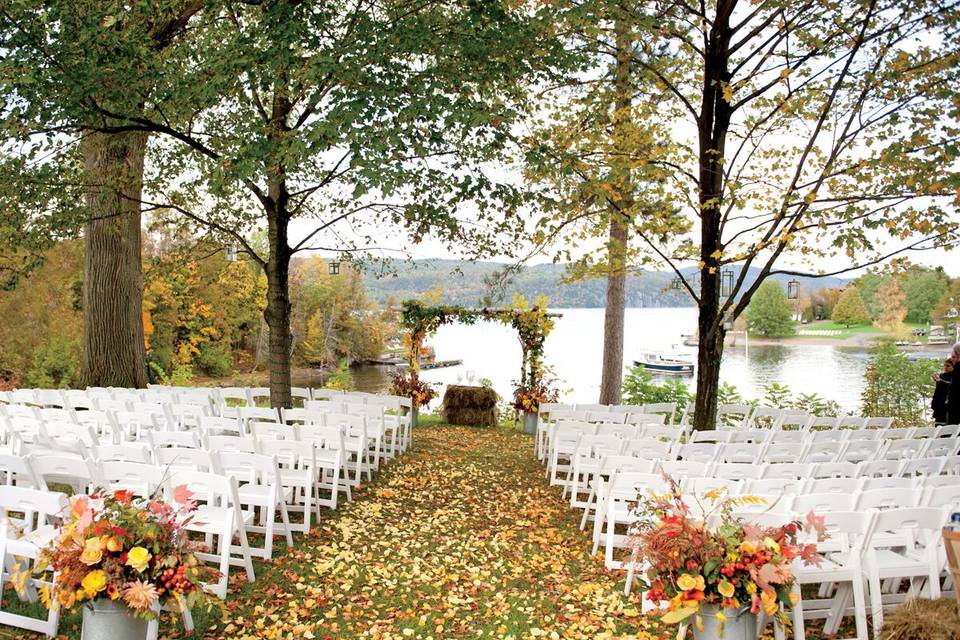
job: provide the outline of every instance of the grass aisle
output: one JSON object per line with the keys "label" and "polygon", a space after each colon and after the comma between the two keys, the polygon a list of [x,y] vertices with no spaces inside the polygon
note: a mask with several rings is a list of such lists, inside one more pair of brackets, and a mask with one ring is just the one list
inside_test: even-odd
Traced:
{"label": "grass aisle", "polygon": [[578,530],[576,516],[547,484],[532,452],[532,439],[506,430],[439,426],[416,429],[414,449],[391,464],[349,504],[323,518],[319,528],[298,542],[297,549],[269,565],[258,564],[257,583],[248,586],[236,582],[228,603],[229,619],[206,628],[207,638],[396,638],[535,637],[558,638],[649,637],[644,620],[637,615],[638,601],[621,597],[622,579],[603,570],[602,561],[589,557],[589,537]]}

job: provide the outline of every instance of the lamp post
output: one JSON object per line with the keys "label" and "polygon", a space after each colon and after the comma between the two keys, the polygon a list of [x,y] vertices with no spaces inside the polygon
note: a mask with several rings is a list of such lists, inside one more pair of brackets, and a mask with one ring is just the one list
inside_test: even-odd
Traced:
{"label": "lamp post", "polygon": [[799,294],[799,280],[793,279],[787,283],[787,296],[788,300],[793,301],[794,320],[796,321],[799,314],[798,306]]}
{"label": "lamp post", "polygon": [[237,261],[238,257],[238,251],[235,243],[230,243],[224,250],[225,260],[229,262],[233,262]]}
{"label": "lamp post", "polygon": [[328,269],[329,275],[333,276],[337,276],[340,272],[341,262],[339,258],[335,257],[328,261]]}
{"label": "lamp post", "polygon": [[732,295],[734,286],[734,270],[726,269],[721,271],[721,282],[720,293],[721,297],[729,297]]}

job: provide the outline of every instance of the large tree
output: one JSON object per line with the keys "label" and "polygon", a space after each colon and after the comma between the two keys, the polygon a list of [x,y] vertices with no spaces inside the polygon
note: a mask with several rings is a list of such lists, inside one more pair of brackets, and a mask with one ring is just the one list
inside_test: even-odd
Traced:
{"label": "large tree", "polygon": [[[699,346],[695,427],[714,428],[720,366],[726,329],[746,307],[762,282],[772,274],[825,275],[873,264],[905,250],[946,246],[956,242],[958,104],[960,100],[956,75],[960,53],[960,10],[955,2],[943,0],[854,0],[850,2],[717,0],[707,3],[684,0],[667,0],[637,6],[635,18],[670,47],[671,58],[637,53],[636,64],[655,76],[671,100],[658,113],[685,149],[667,162],[673,169],[674,200],[684,206],[696,231],[667,243],[648,241],[649,248],[671,266],[698,306]],[[697,262],[696,281],[682,267],[687,259]]]}
{"label": "large tree", "polygon": [[[517,228],[506,223],[516,203],[516,190],[491,178],[503,146],[518,103],[524,97],[519,82],[538,72],[530,58],[549,59],[549,22],[524,7],[509,8],[497,2],[438,4],[388,0],[364,3],[292,1],[243,2],[226,0],[206,5],[205,15],[217,15],[178,40],[171,59],[187,61],[167,75],[142,113],[93,100],[108,122],[106,133],[136,132],[152,135],[153,153],[141,202],[148,208],[175,212],[236,245],[266,272],[271,400],[275,406],[290,406],[291,344],[290,258],[304,250],[353,250],[369,246],[375,233],[380,244],[416,244],[429,234],[479,253],[509,238],[496,232]],[[265,252],[247,241],[251,229],[266,226],[268,242]],[[309,232],[291,241],[291,223],[299,218],[310,222]]]}
{"label": "large tree", "polygon": [[746,310],[746,314],[749,331],[765,337],[784,337],[794,334],[794,311],[781,285],[772,279],[763,283],[758,289]]}
{"label": "large tree", "polygon": [[604,0],[584,0],[567,18],[564,41],[570,56],[580,64],[572,65],[567,76],[541,93],[532,133],[524,142],[527,149],[527,174],[540,197],[541,215],[537,220],[533,251],[553,253],[555,259],[569,261],[567,279],[605,278],[606,290],[600,393],[599,402],[609,404],[620,402],[623,374],[623,342],[627,275],[649,258],[638,252],[630,236],[655,233],[659,238],[669,231],[672,218],[657,195],[665,172],[651,160],[667,154],[669,130],[659,124],[656,115],[660,97],[650,75],[634,61],[642,47],[635,19],[626,4]]}
{"label": "large tree", "polygon": [[37,244],[82,231],[85,241],[81,380],[85,385],[143,387],[147,381],[143,327],[141,319],[143,280],[141,261],[141,196],[148,132],[127,130],[108,114],[114,111],[142,115],[155,89],[159,61],[169,68],[168,48],[205,4],[199,0],[153,0],[125,6],[88,0],[72,2],[24,2],[3,2],[0,18],[0,91],[6,99],[0,114],[6,156],[1,181],[13,189],[4,193],[4,209],[23,219],[14,252],[22,261]]}

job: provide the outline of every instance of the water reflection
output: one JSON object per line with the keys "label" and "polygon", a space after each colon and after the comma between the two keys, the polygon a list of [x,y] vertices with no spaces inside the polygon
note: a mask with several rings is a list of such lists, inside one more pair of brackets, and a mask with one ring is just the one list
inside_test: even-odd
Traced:
{"label": "water reflection", "polygon": [[[735,385],[746,398],[762,398],[764,386],[774,382],[787,385],[795,393],[816,393],[850,410],[857,409],[864,386],[863,376],[869,355],[864,351],[844,349],[826,345],[750,345],[748,352],[741,341],[726,349],[721,368],[721,379]],[[489,378],[500,395],[508,398],[520,371],[520,347],[514,330],[498,323],[480,321],[473,325],[445,325],[427,342],[434,346],[438,360],[463,359],[461,366],[423,372],[423,378],[442,387],[463,378],[468,370],[475,371],[477,378]],[[561,309],[555,328],[545,343],[546,362],[554,369],[565,390],[564,398],[569,401],[596,402],[599,392],[602,353],[603,309]],[[695,309],[626,309],[625,363],[628,367],[643,351],[670,350],[681,342],[681,334],[692,332],[696,319]],[[392,367],[354,367],[353,374],[358,390],[383,391],[389,387]]]}

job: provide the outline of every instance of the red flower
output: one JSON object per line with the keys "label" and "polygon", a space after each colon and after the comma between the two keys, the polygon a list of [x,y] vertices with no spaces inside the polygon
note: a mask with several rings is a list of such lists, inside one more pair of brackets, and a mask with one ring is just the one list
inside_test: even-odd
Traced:
{"label": "red flower", "polygon": [[129,504],[133,497],[133,493],[128,490],[118,490],[114,492],[114,498],[121,504]]}

